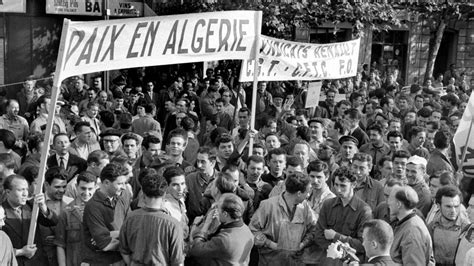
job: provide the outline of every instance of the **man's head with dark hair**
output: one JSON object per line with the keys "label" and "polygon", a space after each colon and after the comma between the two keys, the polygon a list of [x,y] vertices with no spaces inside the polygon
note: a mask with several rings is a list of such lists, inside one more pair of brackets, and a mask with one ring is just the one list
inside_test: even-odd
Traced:
{"label": "man's head with dark hair", "polygon": [[[0,152],[6,152],[14,148],[16,140],[16,138],[15,134],[11,131],[7,129],[0,129]],[[2,145],[3,143],[3,147],[1,147]]]}
{"label": "man's head with dark hair", "polygon": [[436,149],[443,150],[449,148],[450,142],[452,138],[451,134],[449,132],[441,130],[442,131],[437,131],[434,137],[434,141],[433,142]]}
{"label": "man's head with dark hair", "polygon": [[286,192],[293,195],[298,195],[298,199],[299,199],[301,203],[303,200],[307,198],[310,191],[311,186],[309,177],[305,173],[301,173],[297,172],[290,175],[288,175],[285,181]]}
{"label": "man's head with dark hair", "polygon": [[180,157],[184,151],[187,145],[188,139],[188,134],[185,130],[177,128],[171,131],[168,136],[166,148],[168,153],[172,156],[175,157]]}
{"label": "man's head with dark hair", "polygon": [[77,180],[76,188],[78,193],[78,197],[80,198],[82,202],[88,202],[92,197],[96,190],[97,186],[97,178],[93,173],[86,171],[78,175]]}
{"label": "man's head with dark hair", "polygon": [[155,199],[160,198],[164,196],[167,190],[168,185],[165,179],[155,171],[148,171],[141,175],[141,181],[140,183],[142,187],[142,190],[144,194],[147,198]]}
{"label": "man's head with dark hair", "polygon": [[67,179],[67,174],[63,168],[57,166],[51,167],[46,171],[45,176],[45,183],[46,193],[50,199],[52,199],[55,201],[61,201],[66,191]]}
{"label": "man's head with dark hair", "polygon": [[218,155],[221,159],[229,159],[232,154],[234,151],[234,146],[232,137],[228,134],[221,134],[216,140],[215,145],[217,149]]}
{"label": "man's head with dark hair", "polygon": [[125,190],[127,182],[128,182],[129,170],[124,164],[114,163],[110,163],[104,167],[100,173],[100,177],[103,189],[101,189],[108,197],[112,197],[117,196],[121,194],[123,190]]}
{"label": "man's head with dark hair", "polygon": [[163,172],[163,176],[168,184],[168,192],[171,196],[177,200],[183,199],[185,196],[186,187],[185,176],[185,172],[178,166],[170,166],[172,167],[167,167],[165,171]]}
{"label": "man's head with dark hair", "polygon": [[38,132],[34,132],[29,135],[27,141],[28,148],[31,153],[36,153],[41,152],[43,146],[44,140],[44,136],[43,134]]}
{"label": "man's head with dark hair", "polygon": [[110,128],[114,125],[115,121],[115,117],[114,113],[108,110],[104,110],[99,113],[100,119],[100,120],[104,125],[106,128]]}

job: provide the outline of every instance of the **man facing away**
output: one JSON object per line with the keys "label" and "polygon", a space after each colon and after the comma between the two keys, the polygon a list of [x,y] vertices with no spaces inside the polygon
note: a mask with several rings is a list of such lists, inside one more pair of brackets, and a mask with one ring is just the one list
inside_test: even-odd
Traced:
{"label": "man facing away", "polygon": [[124,260],[127,265],[184,265],[184,249],[183,232],[182,227],[178,221],[170,215],[166,210],[162,209],[163,203],[163,198],[167,189],[167,184],[163,177],[154,173],[143,177],[141,181],[144,198],[144,207],[134,211],[126,219],[120,232],[120,251]]}
{"label": "man facing away", "polygon": [[206,260],[206,265],[248,265],[250,258],[250,253],[253,246],[253,235],[249,228],[244,223],[242,217],[245,210],[243,202],[237,195],[230,193],[226,193],[219,199],[218,206],[216,210],[221,225],[216,234],[212,236],[208,236],[206,227],[212,223],[212,215],[207,215],[206,220],[200,232],[194,236],[189,255]]}
{"label": "man facing away", "polygon": [[394,227],[394,241],[390,251],[391,256],[394,261],[406,265],[435,265],[433,254],[432,240],[428,230],[422,218],[416,215],[414,210],[418,202],[418,196],[415,190],[409,186],[405,186],[400,188],[396,188],[392,190],[388,199],[389,210],[391,215],[396,216],[398,222]]}

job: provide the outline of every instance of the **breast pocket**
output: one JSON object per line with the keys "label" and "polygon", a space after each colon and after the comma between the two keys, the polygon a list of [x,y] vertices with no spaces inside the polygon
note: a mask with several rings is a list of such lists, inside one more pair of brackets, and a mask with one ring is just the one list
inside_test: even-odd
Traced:
{"label": "breast pocket", "polygon": [[81,223],[77,223],[79,222],[75,223],[70,223],[66,228],[67,233],[67,237],[66,242],[69,243],[74,243],[81,242],[82,238],[82,227]]}

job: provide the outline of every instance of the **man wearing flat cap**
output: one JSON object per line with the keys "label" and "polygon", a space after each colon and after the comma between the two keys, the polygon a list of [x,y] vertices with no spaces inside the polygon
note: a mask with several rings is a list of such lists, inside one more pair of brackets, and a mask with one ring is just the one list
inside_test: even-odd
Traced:
{"label": "man wearing flat cap", "polygon": [[122,155],[126,156],[126,155],[122,149],[120,143],[121,132],[116,129],[111,128],[104,130],[100,135],[101,139],[101,143],[103,146],[103,150],[108,154],[110,158],[116,157]]}
{"label": "man wearing flat cap", "polygon": [[336,162],[340,167],[344,166],[349,167],[351,166],[354,155],[358,152],[358,146],[359,142],[358,141],[355,137],[348,135],[343,135],[339,140],[340,147],[340,151],[338,155],[336,157]]}

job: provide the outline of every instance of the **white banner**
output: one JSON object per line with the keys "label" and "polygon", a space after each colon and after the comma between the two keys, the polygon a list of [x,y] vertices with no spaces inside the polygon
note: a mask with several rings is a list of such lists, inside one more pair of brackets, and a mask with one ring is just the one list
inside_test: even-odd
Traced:
{"label": "white banner", "polygon": [[0,12],[3,13],[25,13],[26,11],[26,0],[0,0]]}
{"label": "white banner", "polygon": [[[360,43],[360,39],[353,40],[347,42],[324,44],[316,44],[292,42],[273,38],[265,36],[261,36],[261,46],[259,58],[259,73],[258,80],[263,81],[307,80],[337,79],[355,76],[357,71]],[[243,62],[240,78],[241,82],[253,81],[254,60],[249,60]]]}
{"label": "white banner", "polygon": [[261,11],[226,11],[222,12],[201,13],[156,17],[121,19],[105,21],[75,22],[67,20],[65,24],[67,30],[61,41],[64,45],[64,59],[61,63],[60,69],[64,78],[75,75],[116,69],[206,61],[230,59],[237,59],[241,60],[255,58],[256,36],[260,35],[261,23]]}
{"label": "white banner", "polygon": [[[94,16],[102,16],[103,14],[102,0],[90,0],[86,1],[82,0],[46,0],[46,13],[51,14],[77,15]],[[108,7],[111,16],[138,17],[143,16],[144,5],[143,1],[131,0],[108,0]]]}
{"label": "white banner", "polygon": [[[459,124],[453,139],[455,146],[455,152],[459,168],[462,164],[462,170],[464,174],[469,176],[474,177],[474,127],[472,127],[474,116],[474,93],[472,93],[468,103]],[[465,157],[463,162],[463,150],[467,147]]]}

